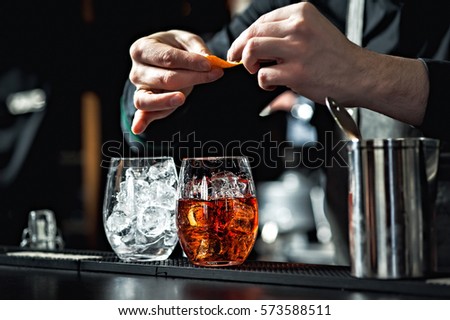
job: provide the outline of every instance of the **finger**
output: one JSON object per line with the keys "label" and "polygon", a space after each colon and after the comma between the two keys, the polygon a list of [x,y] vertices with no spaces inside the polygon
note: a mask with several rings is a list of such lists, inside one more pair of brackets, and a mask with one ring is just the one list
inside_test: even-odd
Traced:
{"label": "finger", "polygon": [[294,91],[288,90],[281,94],[276,97],[275,99],[270,102],[272,112],[277,111],[284,111],[289,112],[296,101],[298,95],[293,92]]}
{"label": "finger", "polygon": [[152,112],[147,111],[137,110],[134,116],[133,121],[131,128],[132,132],[135,134],[140,134],[145,131],[149,124],[154,121],[160,119],[164,118],[171,114],[175,109],[171,109],[173,110],[167,110]]}
{"label": "finger", "polygon": [[300,11],[299,6],[304,6],[304,3],[300,3],[284,7],[268,12],[259,18],[245,31],[233,42],[228,52],[227,59],[230,61],[240,61],[242,49],[250,38],[259,36],[270,37],[282,37],[289,34],[289,30],[283,29],[284,21],[289,19],[294,13]]}
{"label": "finger", "polygon": [[209,71],[211,67],[207,59],[202,54],[206,49],[197,53],[193,52],[189,52],[183,49],[166,44],[158,42],[157,39],[142,38],[135,42],[130,49],[130,54],[133,60],[149,66],[152,65],[167,69],[181,69],[197,71]]}
{"label": "finger", "polygon": [[222,77],[224,73],[222,69],[214,68],[206,72],[202,72],[180,69],[176,70],[170,69],[165,69],[156,67],[139,65],[134,65],[130,73],[130,81],[138,87],[144,86],[148,88],[171,91],[178,90],[181,88],[189,87],[194,85],[212,82]]}
{"label": "finger", "polygon": [[151,91],[142,89],[136,91],[134,95],[134,104],[136,109],[144,111],[160,111],[172,109],[181,106],[185,101],[187,95],[182,92],[178,91],[163,93],[155,93]]}
{"label": "finger", "polygon": [[288,86],[287,81],[288,81],[285,76],[289,71],[281,65],[275,65],[270,67],[260,69],[258,73],[258,83],[261,88],[265,90],[270,91],[274,90],[278,86]]}
{"label": "finger", "polygon": [[260,69],[262,64],[271,64],[282,63],[293,55],[293,53],[298,54],[299,49],[292,50],[292,41],[278,38],[261,37],[259,38],[254,38],[249,41],[244,48],[242,55],[242,61],[245,67],[250,73],[254,74]]}
{"label": "finger", "polygon": [[206,54],[211,54],[211,52],[207,47],[202,38],[197,35],[187,32],[182,31],[176,33],[174,38],[177,43],[184,49],[190,52],[193,52],[198,53],[203,56]]}
{"label": "finger", "polygon": [[251,26],[240,35],[232,44],[227,54],[227,59],[230,61],[240,61],[242,58],[242,52],[249,42],[262,37],[283,38],[289,35],[291,31],[289,29],[289,24],[285,23],[277,22],[271,22],[267,23],[256,23]]}

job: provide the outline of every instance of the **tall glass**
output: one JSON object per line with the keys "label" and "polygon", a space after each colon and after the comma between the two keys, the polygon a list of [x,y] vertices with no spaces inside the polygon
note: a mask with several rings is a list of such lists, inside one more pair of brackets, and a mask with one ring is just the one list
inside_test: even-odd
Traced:
{"label": "tall glass", "polygon": [[173,159],[169,157],[159,158],[112,158],[108,175],[104,202],[103,215],[104,229],[110,245],[119,258],[126,261],[144,261],[163,260],[169,257],[178,241],[175,220],[177,193],[176,189],[178,181],[176,168]]}
{"label": "tall glass", "polygon": [[178,196],[177,225],[180,243],[186,255],[193,264],[204,266],[217,266],[238,265],[243,263],[251,252],[256,239],[258,227],[258,209],[254,183],[247,157],[215,157],[213,158],[189,158],[183,160],[180,171],[180,180]]}

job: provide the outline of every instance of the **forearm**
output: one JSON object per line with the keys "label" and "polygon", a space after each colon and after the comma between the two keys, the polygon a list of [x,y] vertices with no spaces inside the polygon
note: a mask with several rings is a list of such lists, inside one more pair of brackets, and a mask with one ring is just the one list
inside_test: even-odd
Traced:
{"label": "forearm", "polygon": [[363,49],[359,49],[355,72],[351,73],[353,77],[353,84],[348,88],[354,92],[349,94],[350,98],[354,94],[354,100],[350,99],[346,104],[368,108],[409,124],[417,126],[422,123],[427,105],[429,90],[429,82],[427,70],[423,62],[417,59],[410,59],[380,54]]}

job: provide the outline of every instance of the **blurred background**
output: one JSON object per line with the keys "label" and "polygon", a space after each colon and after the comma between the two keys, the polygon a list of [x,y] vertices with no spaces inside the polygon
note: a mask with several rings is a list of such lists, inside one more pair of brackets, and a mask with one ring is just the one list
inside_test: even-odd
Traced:
{"label": "blurred background", "polygon": [[[63,1],[1,0],[0,8],[0,245],[18,245],[30,210],[49,209],[54,212],[67,248],[109,250],[103,230],[101,214],[106,170],[99,165],[103,160],[102,145],[110,141],[123,141],[120,126],[120,97],[130,69],[129,47],[137,38],[159,31],[174,28],[185,29],[207,37],[217,31],[235,14],[243,10],[248,4],[249,0],[69,0]],[[260,239],[255,249],[259,257],[268,260],[284,260],[323,263],[331,262],[332,251],[330,230],[323,213],[322,177],[319,172],[303,169],[283,171],[275,181],[261,181],[258,186],[261,218]],[[314,133],[309,121],[312,112],[307,105],[300,102],[294,112],[286,113],[282,136],[292,136],[294,145],[301,147],[305,141],[296,141],[295,136],[314,140]]]}

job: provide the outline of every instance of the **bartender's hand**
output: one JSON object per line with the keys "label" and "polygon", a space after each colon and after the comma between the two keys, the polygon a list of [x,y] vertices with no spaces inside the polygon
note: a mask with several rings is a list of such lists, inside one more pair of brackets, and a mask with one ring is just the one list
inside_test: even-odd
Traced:
{"label": "bartender's hand", "polygon": [[[228,61],[242,61],[247,70],[253,74],[258,73],[258,81],[261,88],[271,90],[278,86],[286,86],[295,92],[323,105],[327,96],[334,98],[340,105],[348,107],[355,106],[371,109],[413,125],[421,124],[426,108],[429,91],[429,81],[427,71],[421,61],[381,54],[359,47],[351,42],[309,2],[301,2],[272,11],[262,16],[234,41],[228,52]],[[273,62],[269,64],[261,63]]]}
{"label": "bartender's hand", "polygon": [[[326,95],[331,96],[342,103],[341,85],[350,86],[353,79],[349,79],[352,69],[356,67],[354,57],[360,49],[350,41],[310,3],[304,2],[280,8],[268,13],[261,17],[235,40],[228,52],[228,60],[235,61],[242,60],[245,67],[252,74],[257,73],[260,87],[267,90],[273,89],[277,86],[285,86],[313,100],[323,102]],[[267,66],[261,65],[261,62],[276,62]]]}
{"label": "bartender's hand", "polygon": [[131,81],[137,88],[134,97],[134,104],[137,109],[132,125],[132,131],[136,134],[142,133],[152,121],[166,117],[179,107],[184,104],[186,98],[192,90],[194,85],[215,81],[223,75],[223,70],[218,68],[211,68],[209,61],[202,55],[210,52],[201,38],[191,33],[178,30],[172,30],[165,32],[161,32],[139,39],[131,46],[130,51],[132,62],[132,68],[129,76]]}

